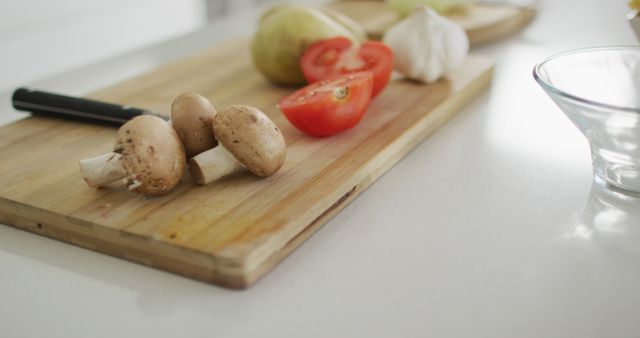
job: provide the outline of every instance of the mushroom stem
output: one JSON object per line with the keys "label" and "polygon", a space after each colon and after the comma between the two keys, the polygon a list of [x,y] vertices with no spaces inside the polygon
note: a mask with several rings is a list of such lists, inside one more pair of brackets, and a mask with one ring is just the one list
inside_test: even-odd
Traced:
{"label": "mushroom stem", "polygon": [[121,154],[112,152],[110,152],[99,156],[79,161],[80,170],[83,178],[89,186],[97,188],[126,177],[128,174],[121,159]]}
{"label": "mushroom stem", "polygon": [[243,168],[242,164],[237,161],[234,156],[221,145],[218,146],[197,155],[190,160],[190,170],[193,177],[198,184],[203,185],[230,174],[239,169]]}

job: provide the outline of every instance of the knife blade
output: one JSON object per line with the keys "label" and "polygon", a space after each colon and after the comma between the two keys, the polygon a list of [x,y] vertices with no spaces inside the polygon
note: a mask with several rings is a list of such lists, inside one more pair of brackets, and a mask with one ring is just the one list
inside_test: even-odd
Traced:
{"label": "knife blade", "polygon": [[142,115],[151,115],[159,117],[165,120],[169,119],[167,116],[143,109],[134,107],[75,97],[24,88],[17,88],[12,95],[12,101],[13,107],[17,110],[31,112],[32,114],[55,117],[59,117],[96,123],[122,125],[134,117]]}

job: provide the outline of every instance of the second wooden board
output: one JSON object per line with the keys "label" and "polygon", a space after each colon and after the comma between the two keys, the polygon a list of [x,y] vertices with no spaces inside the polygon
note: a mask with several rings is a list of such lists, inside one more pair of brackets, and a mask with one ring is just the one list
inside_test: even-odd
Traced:
{"label": "second wooden board", "polygon": [[[528,24],[535,14],[533,9],[493,5],[483,5],[475,4],[463,10],[455,12],[448,16],[463,27],[467,33],[471,46],[499,39],[521,29]],[[350,17],[362,25],[372,39],[380,39],[386,30],[401,19],[385,2],[361,0],[358,1],[340,1],[332,3],[329,7]]]}

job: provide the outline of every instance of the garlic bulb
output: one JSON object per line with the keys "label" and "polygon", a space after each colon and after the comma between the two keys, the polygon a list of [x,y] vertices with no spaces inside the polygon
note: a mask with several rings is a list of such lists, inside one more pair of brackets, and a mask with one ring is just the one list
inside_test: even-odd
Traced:
{"label": "garlic bulb", "polygon": [[461,65],[468,53],[469,43],[465,31],[458,25],[450,20],[439,15],[430,8],[423,6],[418,6],[411,15],[389,29],[383,37],[383,41],[392,48],[394,55],[394,69],[411,79],[427,83],[436,81],[446,73]]}

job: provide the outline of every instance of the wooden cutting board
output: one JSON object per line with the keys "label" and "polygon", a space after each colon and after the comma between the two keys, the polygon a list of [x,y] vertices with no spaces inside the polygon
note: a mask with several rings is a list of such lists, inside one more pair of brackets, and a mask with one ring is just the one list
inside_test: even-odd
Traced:
{"label": "wooden cutting board", "polygon": [[236,103],[251,104],[264,110],[284,132],[288,147],[287,160],[281,170],[272,177],[261,179],[244,172],[203,187],[196,186],[187,173],[177,188],[167,195],[151,198],[127,191],[88,188],[79,175],[78,160],[111,151],[116,128],[39,117],[30,117],[0,128],[0,215],[0,222],[86,248],[208,282],[234,288],[245,288],[256,281],[420,142],[486,89],[491,80],[492,62],[473,55],[449,78],[428,86],[396,79],[372,104],[367,114],[355,129],[327,138],[315,138],[304,135],[291,126],[276,107],[277,100],[293,90],[269,84],[252,66],[246,40],[215,47],[201,53],[164,66],[149,73],[92,94],[92,98],[167,112],[174,97],[189,90],[202,93],[219,108]]}
{"label": "wooden cutting board", "polygon": [[[535,10],[529,8],[508,6],[475,4],[468,7],[464,10],[458,10],[447,16],[462,26],[467,33],[471,46],[496,40],[518,31],[525,27],[535,15]],[[356,0],[354,1],[338,1],[327,6],[346,15],[362,25],[371,39],[380,39],[387,29],[401,19],[384,1]]]}

